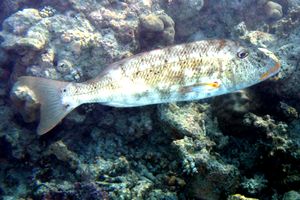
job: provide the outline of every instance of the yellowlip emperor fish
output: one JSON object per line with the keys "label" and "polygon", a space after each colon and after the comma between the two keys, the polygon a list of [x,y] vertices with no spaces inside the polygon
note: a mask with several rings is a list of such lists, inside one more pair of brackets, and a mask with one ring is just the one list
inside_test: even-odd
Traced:
{"label": "yellowlip emperor fish", "polygon": [[38,134],[42,135],[50,130],[54,127],[70,112],[79,105],[86,103],[100,103],[106,105],[117,107],[132,107],[180,101],[188,101],[201,99],[233,92],[245,88],[263,81],[276,74],[280,69],[280,65],[276,56],[270,51],[264,48],[258,48],[254,46],[244,46],[237,42],[229,40],[206,40],[185,44],[177,45],[138,54],[114,63],[107,67],[101,74],[94,78],[85,82],[80,83],[66,82],[28,76],[24,76],[19,78],[18,84],[27,86],[34,94],[40,105],[40,122],[37,129]]}

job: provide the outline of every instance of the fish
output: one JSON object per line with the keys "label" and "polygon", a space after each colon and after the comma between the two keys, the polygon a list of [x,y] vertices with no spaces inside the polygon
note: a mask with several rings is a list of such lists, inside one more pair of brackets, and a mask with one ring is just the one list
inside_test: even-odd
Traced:
{"label": "fish", "polygon": [[33,92],[40,106],[40,120],[37,130],[38,135],[42,135],[48,132],[52,129],[69,113],[81,104],[92,103],[98,103],[109,106],[118,107],[132,107],[175,102],[197,100],[233,92],[246,88],[263,81],[273,76],[279,72],[280,68],[280,63],[275,54],[268,49],[247,44],[243,42],[226,39],[212,39],[183,44],[176,45],[141,53],[121,60],[114,63],[105,68],[98,76],[84,82],[79,83],[54,80],[39,77],[27,76],[20,76],[16,84],[25,86]]}

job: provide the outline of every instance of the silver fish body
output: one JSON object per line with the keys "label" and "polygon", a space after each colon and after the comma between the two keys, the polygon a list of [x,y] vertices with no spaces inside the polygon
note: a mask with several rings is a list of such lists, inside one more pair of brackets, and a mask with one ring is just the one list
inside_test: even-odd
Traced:
{"label": "silver fish body", "polygon": [[[187,101],[200,99],[232,92],[252,85],[260,82],[279,71],[279,62],[275,55],[265,49],[246,48],[235,42],[228,40],[209,40],[174,46],[139,54],[130,58],[122,60],[111,65],[104,72],[94,79],[81,84],[71,83],[68,87],[69,92],[66,96],[76,100],[75,104],[95,102],[118,107],[128,107],[179,101]],[[273,73],[267,74],[273,68]]]}
{"label": "silver fish body", "polygon": [[187,44],[177,45],[139,54],[114,63],[108,67],[98,77],[82,83],[70,83],[31,77],[21,77],[19,82],[34,91],[41,105],[41,118],[37,133],[42,134],[53,128],[66,114],[79,105],[86,103],[93,103],[97,102],[106,105],[118,107],[129,107],[171,102],[196,100],[232,92],[245,88],[258,83],[278,73],[280,66],[278,59],[273,53],[266,49],[249,45],[245,46],[230,40],[207,40]]}

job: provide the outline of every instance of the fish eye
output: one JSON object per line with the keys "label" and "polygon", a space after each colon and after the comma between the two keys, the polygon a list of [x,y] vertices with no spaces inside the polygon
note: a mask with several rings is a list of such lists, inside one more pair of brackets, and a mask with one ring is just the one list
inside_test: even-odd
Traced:
{"label": "fish eye", "polygon": [[238,52],[237,53],[237,57],[241,59],[242,59],[248,56],[249,54],[249,52],[245,49],[243,49]]}

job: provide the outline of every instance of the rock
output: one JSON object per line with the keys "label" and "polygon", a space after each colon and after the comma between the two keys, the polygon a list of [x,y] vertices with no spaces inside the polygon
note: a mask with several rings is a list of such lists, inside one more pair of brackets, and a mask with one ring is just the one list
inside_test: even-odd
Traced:
{"label": "rock", "polygon": [[[124,45],[119,40],[130,37],[130,42],[136,43],[133,32],[127,36],[128,31],[123,23],[115,21],[114,25],[114,28],[122,30],[123,36],[101,29],[101,32],[97,31],[85,17],[85,16],[77,14],[76,17],[68,13],[64,15],[55,12],[48,8],[41,11],[34,9],[25,9],[20,11],[6,19],[3,25],[3,29],[0,33],[3,40],[0,46],[6,51],[11,51],[20,56],[16,58],[16,63],[20,64],[19,69],[23,67],[26,69],[28,75],[31,75],[56,79],[62,79],[70,81],[77,81],[96,76],[106,64],[110,64],[114,58],[130,54],[131,50],[136,48],[136,45]],[[112,16],[108,15],[108,20],[112,21]],[[116,39],[115,35],[121,37]],[[26,59],[26,62],[19,59]],[[19,74],[13,76],[21,76]]]}
{"label": "rock", "polygon": [[140,42],[142,46],[142,47],[149,48],[149,46],[153,46],[156,47],[160,45],[168,45],[173,43],[174,41],[175,33],[174,26],[174,22],[171,17],[163,13],[158,13],[156,14],[151,14],[146,16],[142,16],[140,19],[140,34],[139,32]]}
{"label": "rock", "polygon": [[258,200],[260,199],[254,198],[246,197],[240,194],[235,194],[230,196],[226,199],[229,200]]}
{"label": "rock", "polygon": [[[189,104],[182,106],[174,104],[171,104],[167,105],[163,105],[158,108],[160,108],[159,113],[160,120],[161,120],[166,124],[178,131],[178,134],[182,134],[182,136],[187,136],[195,138],[202,138],[206,136],[205,120],[206,121],[208,117],[208,116],[200,111],[201,107],[196,104]],[[207,105],[202,106],[205,107],[209,105]]]}
{"label": "rock", "polygon": [[8,60],[8,56],[6,52],[1,48],[0,49],[0,65],[5,64]]}
{"label": "rock", "polygon": [[189,194],[190,196],[195,198],[200,197],[203,199],[211,200],[214,199],[221,199],[221,191],[225,191],[230,193],[233,192],[238,185],[238,170],[234,166],[230,165],[225,165],[216,161],[210,160],[211,161],[206,160],[211,163],[214,169],[208,169],[205,167],[203,172],[199,172],[197,175],[193,176],[188,186]]}
{"label": "rock", "polygon": [[259,194],[259,192],[267,187],[267,185],[268,181],[265,178],[265,177],[257,175],[254,175],[254,177],[249,179],[245,178],[244,179],[241,183],[242,188],[248,192],[248,193],[253,195],[258,194]]}
{"label": "rock", "polygon": [[169,177],[167,177],[167,184],[170,186],[177,186],[181,188],[183,188],[186,184],[186,182],[182,179],[173,175]]}
{"label": "rock", "polygon": [[179,36],[188,36],[194,32],[198,31],[199,29],[199,23],[193,23],[201,19],[200,14],[202,9],[204,5],[204,1],[202,0],[172,0],[166,5],[167,9],[167,12],[172,18],[176,24],[176,35]]}
{"label": "rock", "polygon": [[277,107],[278,112],[281,114],[282,118],[284,118],[286,120],[291,121],[297,119],[298,119],[299,115],[297,111],[294,107],[290,106],[287,104],[283,102],[280,102],[278,106]]}
{"label": "rock", "polygon": [[140,19],[140,20],[142,28],[149,31],[154,32],[162,32],[164,28],[164,25],[163,21],[159,18],[159,16],[153,14],[149,14],[151,15],[143,16]]}
{"label": "rock", "polygon": [[34,9],[25,9],[18,12],[6,19],[3,23],[3,30],[0,34],[3,38],[3,42],[1,44],[2,48],[6,50],[12,50],[21,52],[28,49],[32,49],[34,51],[38,51],[44,48],[44,47],[48,41],[48,30],[43,27],[35,27],[36,24],[40,22],[42,18],[40,16],[38,10]]}
{"label": "rock", "polygon": [[173,1],[170,1],[169,7],[168,8],[172,13],[177,14],[176,19],[184,20],[197,16],[204,5],[204,1],[202,0],[177,0]]}
{"label": "rock", "polygon": [[265,6],[265,10],[267,17],[274,20],[278,20],[278,19],[282,18],[283,14],[282,7],[281,5],[275,2],[271,1],[267,2]]}
{"label": "rock", "polygon": [[29,29],[31,27],[42,19],[40,15],[39,16],[39,11],[35,9],[24,9],[24,10],[16,12],[16,13],[12,15],[3,22],[3,30],[16,35],[19,36],[25,35],[26,33]]}
{"label": "rock", "polygon": [[[160,119],[166,124],[172,128],[171,130],[175,137],[184,137],[173,141],[173,146],[177,151],[182,167],[183,173],[190,176],[190,180],[187,184],[189,195],[192,198],[200,197],[204,199],[219,199],[222,191],[234,190],[236,187],[239,174],[238,170],[233,165],[227,164],[210,153],[210,149],[214,146],[220,145],[222,142],[222,134],[218,134],[218,126],[212,119],[211,109],[208,104],[204,104],[188,103],[190,104],[177,105],[173,104],[160,106],[159,115]],[[167,183],[171,184],[175,184],[176,178],[171,176]],[[215,192],[217,187],[220,192]],[[223,180],[219,180],[221,176]]]}
{"label": "rock", "polygon": [[268,47],[275,42],[278,38],[275,38],[277,37],[273,35],[265,32],[259,31],[247,31],[242,37],[241,35],[241,39],[249,41],[252,44],[264,47]]}
{"label": "rock", "polygon": [[57,159],[67,163],[70,164],[71,168],[76,169],[80,167],[78,157],[78,155],[70,150],[68,148],[63,142],[64,141],[57,141],[49,146],[48,151],[44,154],[47,155],[55,155]]}
{"label": "rock", "polygon": [[283,197],[283,200],[300,200],[300,193],[292,190],[293,191],[286,192]]}
{"label": "rock", "polygon": [[162,35],[163,39],[166,43],[167,44],[172,44],[174,41],[175,34],[175,30],[174,28],[175,24],[173,20],[170,16],[166,15],[159,15],[159,18],[163,21],[165,29],[164,27],[164,29]]}
{"label": "rock", "polygon": [[34,93],[27,87],[22,85],[16,84],[15,84],[10,93],[10,97],[14,105],[18,111],[22,116],[24,121],[27,122],[32,122],[38,119],[39,102],[38,102],[36,97]]}
{"label": "rock", "polygon": [[55,9],[49,6],[44,7],[42,10],[39,11],[39,15],[44,18],[51,17],[55,15],[56,11]]}

